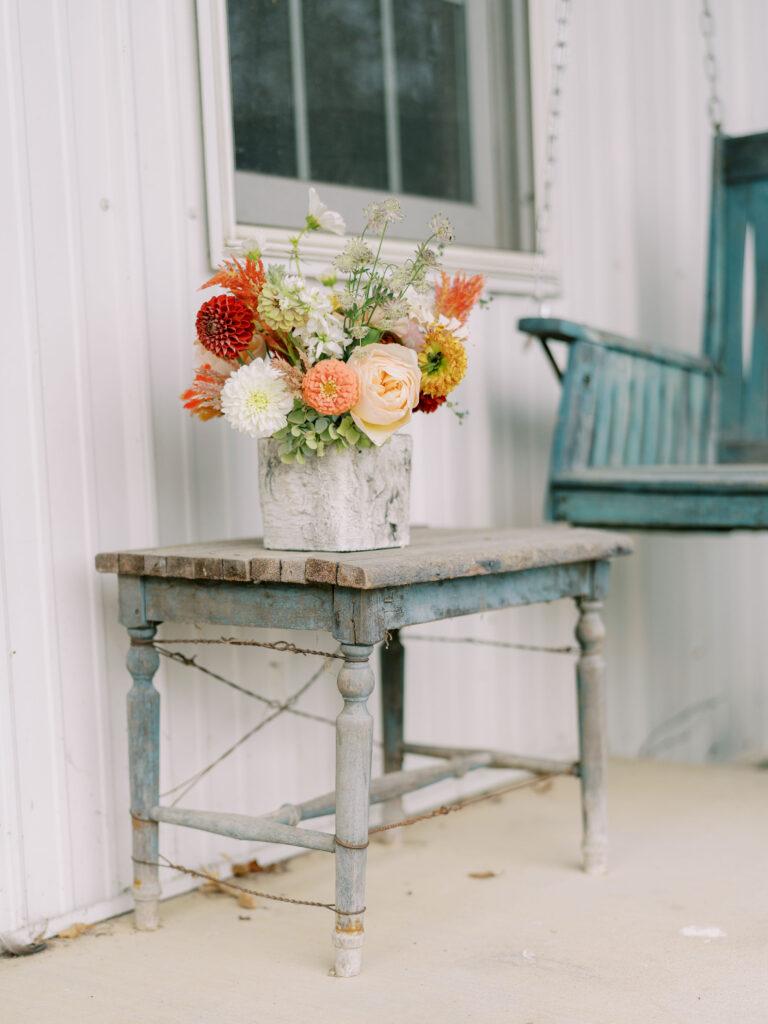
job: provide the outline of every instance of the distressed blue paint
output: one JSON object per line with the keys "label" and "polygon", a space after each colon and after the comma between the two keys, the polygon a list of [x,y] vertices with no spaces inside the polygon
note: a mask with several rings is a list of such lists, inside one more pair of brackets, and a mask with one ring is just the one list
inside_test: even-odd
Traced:
{"label": "distressed blue paint", "polygon": [[[167,566],[167,555],[151,552],[98,557],[97,563],[128,567],[119,577],[120,616],[132,639],[127,663],[134,682],[128,697],[128,712],[136,924],[142,930],[158,926],[158,821],[238,838],[264,840],[333,852],[336,872],[335,974],[348,977],[359,972],[361,960],[369,806],[383,801],[388,820],[399,810],[402,794],[482,766],[515,767],[535,772],[564,771],[580,776],[583,820],[583,861],[586,871],[601,871],[605,865],[605,688],[600,607],[607,588],[610,557],[631,552],[631,543],[623,536],[558,530],[527,530],[524,544],[515,536],[508,551],[500,550],[492,532],[467,531],[462,551],[441,552],[434,538],[397,573],[382,571],[382,581],[401,574],[442,578],[396,586],[371,584],[368,589],[309,581],[290,583],[212,580],[205,558],[178,561],[188,578],[147,575]],[[160,660],[152,643],[159,621],[329,630],[341,641],[344,660],[337,682],[344,703],[336,724],[336,791],[259,817],[159,806],[159,696],[152,682]],[[442,765],[401,772],[403,742],[404,652],[397,630],[404,625],[557,599],[575,597],[581,613],[577,632],[581,653],[577,667],[580,750],[579,763],[560,763],[495,751],[424,747],[426,754],[446,759]],[[375,683],[369,662],[373,646],[391,632],[390,648],[383,650],[385,776],[370,782],[373,724],[366,703]],[[336,836],[296,827],[301,820],[336,812]]]}
{"label": "distressed blue paint", "polygon": [[[695,357],[640,343],[560,319],[524,318],[519,328],[545,342],[556,340],[569,343],[570,351],[553,449],[546,513],[552,518],[587,525],[703,530],[768,528],[768,270],[768,132],[757,135],[715,138],[703,357]],[[751,337],[746,339],[743,306],[747,253],[753,262],[755,292]],[[707,480],[698,481],[681,472],[677,479],[668,467],[708,465]],[[736,464],[757,463],[748,479],[735,478]],[[665,474],[663,488],[653,487],[654,467]],[[624,471],[631,466],[647,467],[634,477]],[[593,471],[604,470],[598,485]],[[750,234],[754,241],[753,250],[746,246]]]}
{"label": "distressed blue paint", "polygon": [[[385,773],[394,773],[402,770],[403,760],[405,677],[405,652],[400,636],[400,629],[393,629],[390,634],[388,642],[380,646],[380,665],[384,769]],[[402,818],[402,801],[398,794],[385,804],[384,819],[386,823]]]}
{"label": "distressed blue paint", "polygon": [[406,626],[529,604],[550,602],[565,597],[589,596],[595,592],[596,567],[606,562],[593,560],[512,572],[436,581],[400,587],[384,587],[372,592],[336,588],[334,599],[337,617],[334,634],[341,642],[379,643],[390,630]]}
{"label": "distressed blue paint", "polygon": [[[153,621],[167,621],[193,623],[204,622],[219,624],[273,628],[298,628],[295,624],[301,622],[301,628],[330,630],[332,626],[331,607],[323,587],[295,586],[283,583],[243,584],[216,581],[204,582],[173,578],[142,577],[145,614]],[[120,586],[132,588],[133,578],[120,576]]]}
{"label": "distressed blue paint", "polygon": [[151,644],[156,632],[155,624],[129,628],[131,643],[127,659],[127,666],[134,682],[127,697],[130,786],[134,869],[133,874],[133,892],[136,910],[136,926],[142,930],[152,930],[158,926],[158,903],[160,892],[157,864],[158,856],[158,825],[150,819],[151,810],[159,802],[159,777],[160,697],[153,684],[153,677],[159,665],[159,655]]}

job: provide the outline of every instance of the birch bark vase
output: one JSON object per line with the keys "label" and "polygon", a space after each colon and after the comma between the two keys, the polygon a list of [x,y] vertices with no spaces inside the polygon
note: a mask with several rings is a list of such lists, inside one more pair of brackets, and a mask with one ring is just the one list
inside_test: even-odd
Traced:
{"label": "birch bark vase", "polygon": [[395,434],[381,448],[329,450],[323,457],[308,459],[303,465],[282,463],[278,453],[278,444],[271,438],[259,440],[259,480],[265,548],[282,550],[357,551],[406,546],[409,542],[410,481],[412,440],[410,436]]}

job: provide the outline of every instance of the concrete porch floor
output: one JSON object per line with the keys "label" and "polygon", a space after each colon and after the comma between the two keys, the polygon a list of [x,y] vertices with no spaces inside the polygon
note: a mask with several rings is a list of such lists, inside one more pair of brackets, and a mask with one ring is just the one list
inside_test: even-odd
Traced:
{"label": "concrete porch floor", "polygon": [[[56,940],[48,951],[25,959],[0,961],[0,1019],[9,1024],[220,1024],[355,1020],[363,1022],[503,1022],[507,1024],[762,1023],[768,1019],[768,773],[749,769],[618,762],[610,769],[611,869],[607,878],[590,878],[575,870],[579,833],[577,783],[559,778],[546,793],[524,790],[406,830],[399,848],[373,844],[370,851],[364,974],[346,982],[329,977],[331,912],[261,901],[255,910],[243,910],[232,897],[194,893],[164,903],[163,926],[157,933],[135,933],[129,915],[107,923],[74,941]],[[293,861],[287,874],[253,876],[243,884],[305,898],[332,899],[332,859],[319,852]],[[682,934],[692,927],[725,933],[716,939]],[[492,877],[472,878],[477,872],[495,872]]]}

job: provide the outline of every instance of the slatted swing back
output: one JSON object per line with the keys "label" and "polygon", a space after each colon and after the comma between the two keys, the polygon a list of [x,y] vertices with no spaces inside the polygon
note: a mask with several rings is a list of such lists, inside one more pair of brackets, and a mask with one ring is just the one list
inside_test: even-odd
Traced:
{"label": "slatted swing back", "polygon": [[717,459],[721,462],[768,462],[768,136],[768,132],[738,137],[716,136],[714,142],[713,192],[704,350],[717,369],[720,377],[717,435]]}
{"label": "slatted swing back", "polygon": [[550,341],[565,341],[571,346],[554,442],[548,501],[548,516],[578,524],[650,528],[701,529],[768,528],[768,133],[729,138],[718,133],[714,139],[713,184],[703,356],[696,356],[632,341],[573,322],[539,317],[520,320],[520,329],[538,338],[548,353]]}

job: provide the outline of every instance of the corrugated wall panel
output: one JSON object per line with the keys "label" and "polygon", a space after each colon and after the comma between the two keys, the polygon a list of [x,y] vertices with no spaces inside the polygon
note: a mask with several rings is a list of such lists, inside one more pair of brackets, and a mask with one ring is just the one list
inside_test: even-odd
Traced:
{"label": "corrugated wall panel", "polygon": [[[5,379],[0,454],[0,638],[0,930],[76,917],[92,919],[129,906],[124,890],[130,878],[126,775],[124,633],[115,623],[115,581],[94,576],[91,559],[96,549],[259,533],[254,446],[219,424],[200,425],[182,416],[176,397],[189,380],[196,288],[208,269],[193,0],[158,3],[151,0],[3,0],[0,129],[8,150],[0,168]],[[554,242],[562,250],[563,314],[695,350],[699,343],[709,155],[697,3],[585,1],[574,8]],[[635,557],[617,566],[608,616],[612,674],[611,735],[614,752],[697,759],[739,757],[768,743],[768,715],[757,620],[767,595],[768,537],[692,537],[642,537]],[[416,425],[413,519],[436,525],[539,522],[559,389],[541,355],[516,335],[515,320],[532,309],[526,300],[498,297],[472,321],[471,373],[457,397],[469,418],[422,417]],[[572,667],[566,658],[412,642],[407,711],[411,738],[503,745],[542,754],[569,754],[576,749]],[[333,785],[333,733],[326,725],[286,716],[266,728],[190,791],[192,805],[256,812]],[[166,663],[158,677],[163,697],[162,788],[171,789],[223,751],[265,714],[254,701]],[[768,125],[768,89],[760,87],[768,10],[760,0],[714,7],[729,129],[743,132]],[[462,620],[417,631],[563,643],[572,637],[573,609],[560,604]],[[300,657],[212,650],[200,660],[272,698],[286,698],[315,667]],[[239,855],[236,842],[164,828],[161,848],[184,862],[214,864]],[[329,675],[301,701],[305,709],[332,719],[339,703]],[[330,646],[329,638],[309,633],[298,642]]]}

